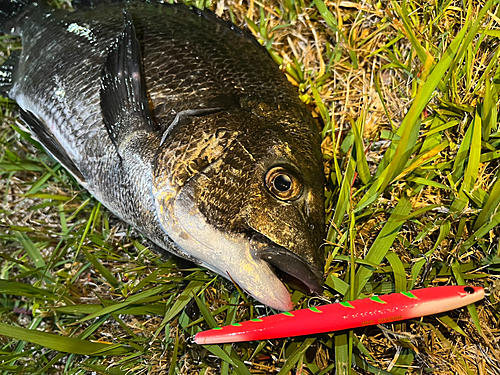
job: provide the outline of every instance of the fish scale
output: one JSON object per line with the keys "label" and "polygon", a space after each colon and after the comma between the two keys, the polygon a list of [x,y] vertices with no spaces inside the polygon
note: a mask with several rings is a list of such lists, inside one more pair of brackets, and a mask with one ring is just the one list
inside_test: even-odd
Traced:
{"label": "fish scale", "polygon": [[[324,222],[323,169],[319,130],[307,108],[264,48],[248,33],[206,11],[192,10],[182,5],[143,3],[139,1],[93,2],[94,6],[81,6],[74,12],[53,9],[25,0],[0,1],[0,27],[22,37],[23,48],[20,55],[11,57],[0,70],[6,73],[0,84],[4,94],[17,101],[21,109],[21,117],[46,150],[62,163],[89,192],[109,209],[158,245],[162,254],[168,251],[204,266],[235,282],[252,296],[275,309],[289,310],[293,307],[289,292],[273,271],[276,266],[303,282],[311,291],[320,292],[322,283]],[[275,176],[290,180],[288,191],[277,191]]]}

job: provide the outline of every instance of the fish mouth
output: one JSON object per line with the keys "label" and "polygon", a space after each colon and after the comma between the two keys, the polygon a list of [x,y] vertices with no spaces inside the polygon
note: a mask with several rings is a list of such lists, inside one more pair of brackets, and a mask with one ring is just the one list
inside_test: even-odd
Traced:
{"label": "fish mouth", "polygon": [[293,253],[287,249],[273,242],[263,235],[259,233],[254,233],[250,239],[250,245],[253,257],[258,258],[268,263],[274,267],[290,276],[297,281],[300,289],[300,284],[303,284],[311,292],[320,293],[322,290],[323,279],[322,281],[323,274],[320,270],[308,263],[302,258]]}

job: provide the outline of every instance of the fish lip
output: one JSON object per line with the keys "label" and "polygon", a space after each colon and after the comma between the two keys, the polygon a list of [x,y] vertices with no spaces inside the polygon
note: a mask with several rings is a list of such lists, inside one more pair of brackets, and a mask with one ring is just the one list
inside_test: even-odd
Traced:
{"label": "fish lip", "polygon": [[323,273],[318,269],[309,264],[303,259],[285,248],[273,242],[263,235],[259,233],[254,233],[250,239],[250,244],[253,256],[262,260],[268,263],[302,282],[312,292],[319,293],[322,291],[323,277]]}

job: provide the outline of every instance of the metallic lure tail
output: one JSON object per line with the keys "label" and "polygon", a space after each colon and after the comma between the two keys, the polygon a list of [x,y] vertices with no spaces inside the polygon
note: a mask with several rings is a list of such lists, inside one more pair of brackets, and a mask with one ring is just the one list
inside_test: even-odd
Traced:
{"label": "metallic lure tail", "polygon": [[461,286],[442,286],[367,298],[348,302],[342,302],[273,315],[201,332],[195,335],[194,340],[197,344],[212,344],[271,339],[316,334],[398,321],[436,314],[462,307],[480,300],[484,298],[485,293],[483,287]]}

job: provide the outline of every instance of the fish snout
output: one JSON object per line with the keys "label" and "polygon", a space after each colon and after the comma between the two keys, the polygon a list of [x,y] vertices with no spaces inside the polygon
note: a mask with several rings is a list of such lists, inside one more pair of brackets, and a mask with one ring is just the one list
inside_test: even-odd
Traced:
{"label": "fish snout", "polygon": [[260,233],[256,233],[251,236],[250,245],[253,257],[260,259],[279,269],[302,283],[312,292],[320,293],[322,289],[323,279],[322,281],[323,272],[314,265],[308,262],[304,259],[285,248],[276,244]]}

